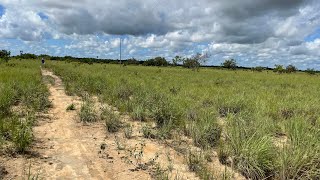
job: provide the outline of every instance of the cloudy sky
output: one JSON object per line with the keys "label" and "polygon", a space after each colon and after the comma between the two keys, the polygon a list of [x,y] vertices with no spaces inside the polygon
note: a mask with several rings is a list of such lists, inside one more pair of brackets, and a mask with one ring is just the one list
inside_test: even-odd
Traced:
{"label": "cloudy sky", "polygon": [[169,59],[177,55],[184,56],[190,56],[198,52],[206,52],[212,55],[206,64],[218,65],[226,58],[235,58],[240,66],[267,66],[272,67],[276,64],[293,64],[301,69],[312,68],[320,69],[320,0],[187,0],[75,0],[0,0],[0,49],[9,49],[15,56],[20,50],[31,53],[62,56],[69,55],[80,57],[119,58],[119,38],[123,39],[123,58],[130,58],[145,59],[157,56],[163,56]]}

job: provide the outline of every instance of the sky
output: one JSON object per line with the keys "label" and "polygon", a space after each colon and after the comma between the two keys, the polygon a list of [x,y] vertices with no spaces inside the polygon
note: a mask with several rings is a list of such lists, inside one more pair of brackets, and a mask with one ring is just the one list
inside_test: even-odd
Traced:
{"label": "sky", "polygon": [[311,68],[320,69],[320,0],[199,0],[195,1],[177,0],[84,0],[0,0],[0,49],[10,50],[13,55],[17,55],[21,50],[26,53],[45,54],[56,56],[94,57],[118,59],[120,38],[122,39],[122,58],[146,59],[158,56],[162,56],[170,60],[176,55],[189,57],[197,53],[206,53],[211,55],[206,64],[211,65],[219,65],[226,59],[234,58],[240,66],[265,66],[272,67],[276,64],[288,65],[292,64],[301,69]]}

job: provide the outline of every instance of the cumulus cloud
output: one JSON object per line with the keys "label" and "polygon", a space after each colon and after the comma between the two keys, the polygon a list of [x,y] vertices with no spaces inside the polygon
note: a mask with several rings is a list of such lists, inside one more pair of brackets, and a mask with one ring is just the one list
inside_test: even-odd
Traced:
{"label": "cumulus cloud", "polygon": [[315,32],[320,26],[320,3],[316,0],[235,0],[231,1],[219,0],[207,0],[189,1],[177,0],[173,1],[167,0],[99,0],[95,1],[87,0],[80,0],[76,1],[70,0],[59,1],[51,0],[40,1],[36,0],[0,0],[0,4],[5,10],[0,17],[0,38],[5,39],[12,38],[30,42],[35,41],[35,47],[47,43],[46,41],[52,39],[69,41],[56,47],[45,46],[56,53],[59,46],[59,51],[73,54],[94,56],[95,54],[116,57],[119,41],[119,35],[123,35],[124,51],[128,56],[149,57],[155,55],[161,55],[171,58],[177,54],[189,56],[194,53],[206,51],[212,54],[211,64],[217,63],[217,59],[223,59],[229,57],[237,58],[246,65],[253,65],[261,63],[269,65],[280,61],[286,63],[299,62],[304,66],[309,63],[301,63],[299,58],[313,63],[319,54],[316,49],[320,46],[316,37],[309,42],[305,42],[305,38]]}

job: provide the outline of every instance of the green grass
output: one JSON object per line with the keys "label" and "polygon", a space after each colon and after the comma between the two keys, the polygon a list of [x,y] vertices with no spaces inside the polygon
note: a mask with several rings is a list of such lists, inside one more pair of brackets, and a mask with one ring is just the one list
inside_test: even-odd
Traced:
{"label": "green grass", "polygon": [[89,123],[94,122],[98,120],[98,116],[96,111],[94,107],[94,105],[91,101],[87,100],[83,102],[79,112],[78,114],[80,118],[80,121],[84,123]]}
{"label": "green grass", "polygon": [[67,105],[69,106],[65,109],[68,111],[72,111],[76,110],[75,104],[71,103],[73,104]]}
{"label": "green grass", "polygon": [[122,126],[122,124],[120,120],[120,116],[111,110],[110,110],[106,108],[102,111],[101,115],[101,119],[105,121],[106,127],[108,132],[114,133],[119,131]]}
{"label": "green grass", "polygon": [[[203,68],[196,72],[178,67],[152,67],[108,65],[95,64],[91,65],[74,63],[52,62],[46,63],[56,74],[62,77],[69,93],[80,95],[87,91],[90,95],[97,95],[103,101],[117,107],[120,111],[129,113],[136,120],[142,121],[153,118],[160,134],[170,134],[171,131],[183,133],[193,138],[195,145],[204,148],[218,148],[220,153],[219,157],[223,163],[228,158],[228,164],[233,166],[244,175],[253,179],[271,178],[276,179],[316,179],[320,177],[320,164],[319,160],[320,148],[320,98],[319,93],[320,85],[318,76],[311,76],[305,73],[285,74],[278,74],[270,71],[256,72],[239,70],[234,71]],[[278,147],[275,143],[280,136],[288,137],[285,148]],[[225,138],[221,138],[220,134],[224,134]],[[149,131],[145,130],[147,137]]]}
{"label": "green grass", "polygon": [[[33,138],[32,131],[32,126],[35,120],[35,112],[45,111],[50,105],[48,98],[49,93],[45,85],[43,84],[39,64],[35,61],[21,61],[13,60],[8,63],[0,63],[0,146],[3,144],[13,144],[18,152],[24,152],[31,143]],[[16,108],[12,107],[16,106]]]}

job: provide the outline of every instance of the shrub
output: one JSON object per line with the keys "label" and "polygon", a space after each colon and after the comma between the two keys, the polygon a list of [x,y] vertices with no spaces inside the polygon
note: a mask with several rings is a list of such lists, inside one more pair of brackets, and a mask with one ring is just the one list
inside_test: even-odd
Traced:
{"label": "shrub", "polygon": [[101,119],[105,121],[107,130],[112,133],[118,132],[121,127],[122,127],[119,115],[112,111],[106,108],[104,109],[103,110],[101,114]]}
{"label": "shrub", "polygon": [[144,138],[150,138],[155,139],[156,137],[156,136],[151,127],[147,125],[145,125],[142,127],[142,131]]}
{"label": "shrub", "polygon": [[15,96],[14,92],[11,88],[7,86],[8,87],[0,87],[0,93],[1,91],[0,100],[0,117],[3,116],[7,116],[10,112],[10,106],[13,104],[14,100],[14,96]]}
{"label": "shrub", "polygon": [[179,115],[175,108],[168,98],[168,97],[165,96],[160,94],[154,94],[154,95],[152,98],[152,107],[149,107],[152,115],[152,117],[156,122],[156,123],[159,128],[166,125],[169,125],[170,123],[175,124],[177,125],[179,117]]}
{"label": "shrub", "polygon": [[193,140],[195,145],[200,147],[202,148],[211,147],[215,147],[219,142],[222,130],[220,126],[216,123],[206,122],[207,123],[202,123],[202,125],[197,125],[196,128],[195,127],[192,137],[193,135]]}
{"label": "shrub", "polygon": [[148,66],[168,66],[169,64],[166,60],[165,58],[161,57],[155,57],[157,58],[146,60],[143,64],[143,65]]}
{"label": "shrub", "polygon": [[274,70],[273,71],[281,74],[282,73],[286,72],[286,71],[283,66],[284,65],[277,65],[276,63]]}
{"label": "shrub", "polygon": [[299,70],[294,66],[292,65],[288,65],[286,68],[286,72],[289,73],[293,73]]}
{"label": "shrub", "polygon": [[124,100],[129,100],[131,95],[133,95],[133,91],[129,85],[128,84],[126,80],[121,80],[120,84],[118,86],[115,90],[114,92],[116,95],[117,99]]}
{"label": "shrub", "polygon": [[230,114],[234,115],[237,114],[241,111],[241,107],[237,106],[222,106],[218,108],[218,111],[220,115],[220,117],[228,117],[226,116]]}
{"label": "shrub", "polygon": [[206,53],[204,54],[196,53],[195,55],[190,58],[183,59],[183,67],[189,68],[193,70],[193,71],[197,70],[199,71],[200,66],[206,62],[210,55]]}
{"label": "shrub", "polygon": [[311,69],[309,68],[305,70],[305,72],[311,75],[317,74],[316,73],[316,72],[313,68]]}
{"label": "shrub", "polygon": [[276,152],[270,136],[266,135],[261,135],[253,129],[249,130],[247,124],[242,119],[238,118],[232,118],[229,125],[228,123],[226,144],[224,152],[230,152],[231,157],[233,165],[244,175],[249,178],[254,179],[263,179],[269,176],[274,172],[275,166],[275,159],[274,159]]}
{"label": "shrub", "polygon": [[257,66],[257,67],[252,68],[253,71],[262,72],[265,68],[261,66]]}
{"label": "shrub", "polygon": [[283,147],[278,153],[279,158],[277,161],[278,166],[278,170],[275,177],[279,179],[317,179],[320,175],[319,168],[320,170],[320,147],[319,143],[320,131],[316,128],[310,128],[307,122],[302,118],[294,118],[296,119],[289,120],[286,124],[286,130],[288,134],[289,140],[288,145]]}
{"label": "shrub", "polygon": [[23,153],[31,143],[33,138],[32,131],[31,127],[26,123],[22,122],[21,122],[19,126],[15,127],[13,134],[13,141],[16,147],[18,152],[22,152]]}
{"label": "shrub", "polygon": [[126,126],[124,130],[124,134],[126,138],[131,139],[132,137],[133,130],[131,125],[127,125],[129,126]]}
{"label": "shrub", "polygon": [[76,105],[72,103],[72,104],[69,105],[66,109],[67,111],[71,111],[76,110],[75,106]]}
{"label": "shrub", "polygon": [[141,121],[145,121],[146,119],[146,115],[144,111],[144,108],[140,105],[135,105],[133,108],[133,110],[131,114],[131,116],[133,119],[134,120]]}
{"label": "shrub", "polygon": [[88,102],[84,102],[81,107],[79,114],[80,120],[82,122],[88,123],[89,122],[93,122],[97,121],[98,117],[96,112],[92,103],[87,101]]}
{"label": "shrub", "polygon": [[6,50],[0,50],[0,59],[2,59],[6,62],[8,62],[10,57],[11,52]]}
{"label": "shrub", "polygon": [[221,65],[225,68],[232,69],[236,69],[237,65],[236,60],[232,59],[228,60],[225,60]]}
{"label": "shrub", "polygon": [[204,156],[203,155],[201,152],[193,152],[189,151],[186,158],[184,159],[186,159],[189,170],[196,173],[200,178],[201,179],[211,180],[215,179],[213,175],[209,170],[207,167]]}
{"label": "shrub", "polygon": [[189,58],[188,58],[184,60],[183,63],[183,67],[192,69],[196,69],[201,66],[200,62],[197,61],[197,60]]}

